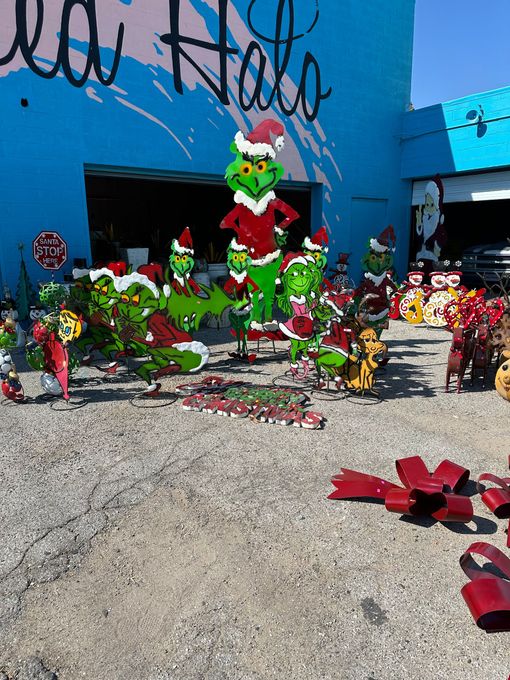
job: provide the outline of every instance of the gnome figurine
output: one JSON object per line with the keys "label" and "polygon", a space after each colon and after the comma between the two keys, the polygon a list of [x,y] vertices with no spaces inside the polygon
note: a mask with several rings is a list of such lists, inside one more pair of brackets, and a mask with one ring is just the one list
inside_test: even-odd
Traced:
{"label": "gnome figurine", "polygon": [[[230,148],[236,159],[226,168],[226,179],[229,186],[234,192],[236,207],[225,216],[220,225],[220,229],[231,229],[235,232],[237,243],[247,247],[249,255],[252,261],[248,271],[249,276],[257,285],[261,292],[259,299],[263,301],[263,306],[254,300],[251,327],[260,331],[269,331],[277,329],[277,324],[273,320],[273,308],[278,271],[283,258],[278,242],[282,242],[281,237],[292,222],[300,216],[294,209],[275,196],[274,188],[284,173],[284,168],[276,159],[277,154],[283,147],[284,126],[275,120],[267,119],[258,125],[247,137],[240,131],[236,134]],[[285,218],[278,223],[276,212],[282,214]]]}

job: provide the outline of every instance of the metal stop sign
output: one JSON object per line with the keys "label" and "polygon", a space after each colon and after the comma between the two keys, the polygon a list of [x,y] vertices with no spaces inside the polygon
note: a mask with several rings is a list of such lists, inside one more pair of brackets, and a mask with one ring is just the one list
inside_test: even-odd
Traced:
{"label": "metal stop sign", "polygon": [[67,260],[67,245],[57,232],[49,231],[43,231],[33,240],[33,257],[38,264],[45,269],[50,270],[59,270]]}

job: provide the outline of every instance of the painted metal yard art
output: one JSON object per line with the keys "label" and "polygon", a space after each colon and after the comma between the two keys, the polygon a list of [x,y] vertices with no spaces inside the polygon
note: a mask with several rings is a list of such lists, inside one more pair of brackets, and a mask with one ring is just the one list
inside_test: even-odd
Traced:
{"label": "painted metal yard art", "polygon": [[427,183],[425,187],[424,204],[419,206],[416,212],[416,231],[419,243],[416,259],[425,262],[427,272],[431,271],[439,260],[442,248],[446,245],[447,237],[444,225],[443,203],[444,197],[444,190],[441,178],[437,175]]}
{"label": "painted metal yard art", "polygon": [[332,483],[336,489],[327,498],[338,500],[367,498],[382,500],[389,512],[415,516],[428,516],[443,522],[469,522],[473,516],[473,510],[470,498],[459,494],[469,479],[469,470],[449,460],[443,460],[431,474],[420,456],[413,457],[398,459],[396,463],[397,474],[403,486],[399,486],[381,478],[351,470],[342,468],[340,473],[332,478]]}
{"label": "painted metal yard art", "polygon": [[391,277],[393,268],[393,256],[395,251],[396,239],[393,228],[390,224],[378,237],[369,238],[368,249],[361,262],[364,273],[362,279],[355,292],[355,297],[358,307],[363,307],[365,311],[365,319],[367,324],[374,329],[379,337],[384,329],[388,327],[388,316],[390,311],[392,294],[396,292],[397,288]]}
{"label": "painted metal yard art", "polygon": [[452,377],[456,377],[457,392],[460,392],[464,376],[471,364],[471,383],[473,383],[477,371],[481,371],[484,387],[486,382],[487,370],[492,357],[491,342],[491,335],[492,331],[504,313],[504,305],[502,300],[498,298],[488,300],[484,299],[485,289],[469,291],[445,305],[444,314],[448,329],[453,333],[452,341],[448,357],[446,377],[446,391],[448,391]]}
{"label": "painted metal yard art", "polygon": [[[274,189],[284,173],[284,168],[276,159],[277,153],[282,150],[284,143],[284,127],[278,122],[267,118],[246,136],[239,130],[229,148],[236,158],[226,168],[227,185],[234,191],[235,208],[226,215],[220,225],[220,229],[230,229],[234,231],[237,244],[246,247],[251,261],[246,272],[257,287],[256,292],[252,290],[250,328],[259,332],[273,332],[279,327],[273,317],[273,307],[275,298],[277,274],[283,259],[282,249],[286,241],[286,229],[300,216],[294,209],[276,196]],[[282,214],[285,218],[279,222],[276,213]]]}
{"label": "painted metal yard art", "polygon": [[185,230],[179,240],[173,240],[170,267],[173,278],[158,264],[143,265],[135,272],[128,272],[124,263],[111,263],[103,268],[76,272],[79,285],[72,296],[79,308],[88,311],[85,320],[92,332],[81,341],[81,348],[86,354],[87,361],[92,350],[98,350],[109,362],[105,372],[116,373],[122,359],[131,356],[141,360],[133,371],[147,384],[143,396],[157,396],[161,388],[160,377],[178,372],[189,373],[199,371],[209,360],[209,350],[203,343],[193,340],[192,336],[205,314],[219,315],[233,302],[216,283],[210,288],[196,284],[192,278],[193,252],[190,234]]}
{"label": "painted metal yard art", "polygon": [[285,388],[260,386],[238,381],[226,381],[220,377],[210,376],[201,381],[177,386],[176,393],[183,398],[182,407],[188,411],[196,411],[235,418],[249,418],[255,422],[294,426],[309,429],[320,429],[324,424],[324,418],[320,413],[308,410],[309,397],[301,391]]}

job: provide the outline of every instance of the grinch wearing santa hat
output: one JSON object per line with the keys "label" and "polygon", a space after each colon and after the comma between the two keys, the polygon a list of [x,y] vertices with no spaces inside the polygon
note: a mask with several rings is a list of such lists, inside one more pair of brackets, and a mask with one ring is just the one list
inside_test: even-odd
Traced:
{"label": "grinch wearing santa hat", "polygon": [[178,239],[173,239],[171,246],[171,253],[169,257],[169,264],[173,274],[172,286],[177,294],[189,297],[191,292],[197,295],[201,293],[201,289],[191,276],[191,273],[194,267],[194,252],[193,243],[190,230],[187,226],[183,231]]}
{"label": "grinch wearing santa hat", "polygon": [[326,227],[322,226],[312,237],[306,236],[302,244],[302,248],[305,255],[309,255],[315,259],[317,265],[323,274],[323,278],[321,286],[321,290],[330,290],[334,287],[324,275],[327,265],[327,258],[329,239],[327,232]]}
{"label": "grinch wearing santa hat", "polygon": [[443,207],[444,191],[440,177],[437,175],[427,183],[425,189],[425,203],[416,210],[416,230],[419,240],[418,252],[416,258],[417,261],[424,261],[426,265],[425,268],[427,272],[432,268],[426,264],[427,262],[432,263],[438,262],[441,253],[441,249],[445,246],[447,239],[444,223]]}
{"label": "grinch wearing santa hat", "polygon": [[365,323],[376,330],[379,336],[383,329],[388,327],[388,317],[390,306],[390,296],[397,290],[397,286],[387,274],[392,270],[396,239],[393,228],[390,224],[378,237],[369,238],[368,250],[361,262],[364,273],[363,278],[355,292],[355,298],[359,311],[364,313]]}
{"label": "grinch wearing santa hat", "polygon": [[[273,320],[273,307],[276,285],[275,281],[283,257],[278,242],[284,235],[286,229],[300,216],[294,209],[275,196],[274,188],[285,172],[283,166],[275,160],[278,152],[283,148],[283,126],[275,120],[267,119],[262,122],[246,137],[241,131],[237,132],[230,148],[236,159],[226,168],[226,179],[229,186],[234,192],[234,199],[236,206],[223,220],[219,227],[223,229],[231,229],[235,231],[237,243],[248,248],[249,255],[252,260],[248,274],[262,292],[254,301],[251,327],[259,330],[274,330],[278,326]],[[263,305],[258,303],[263,299]]]}

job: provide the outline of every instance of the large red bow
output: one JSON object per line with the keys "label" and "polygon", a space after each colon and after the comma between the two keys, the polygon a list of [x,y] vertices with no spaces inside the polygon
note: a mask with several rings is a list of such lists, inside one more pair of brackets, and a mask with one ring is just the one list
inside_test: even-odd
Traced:
{"label": "large red bow", "polygon": [[[479,476],[477,487],[482,500],[489,510],[499,519],[510,519],[510,478],[501,478],[490,473],[485,473]],[[497,486],[488,489],[481,483],[485,481],[491,482]],[[510,547],[510,521],[507,533],[507,547]]]}
{"label": "large red bow", "polygon": [[463,586],[461,593],[470,611],[478,626],[487,632],[510,632],[510,582],[499,576],[490,572],[479,570],[471,554],[477,554],[487,559],[502,572],[505,577],[510,579],[510,559],[503,554],[498,548],[484,542],[474,542],[460,558],[460,564],[466,575],[470,578],[470,582]]}
{"label": "large red bow", "polygon": [[404,487],[400,487],[383,479],[355,471],[342,468],[341,473],[331,478],[336,490],[329,495],[328,499],[342,499],[359,497],[384,499],[386,508],[390,512],[416,516],[429,515],[440,521],[469,522],[474,514],[470,498],[456,494],[469,479],[469,470],[448,460],[443,460],[431,475],[420,456],[413,457],[398,459],[396,463],[397,473]]}

